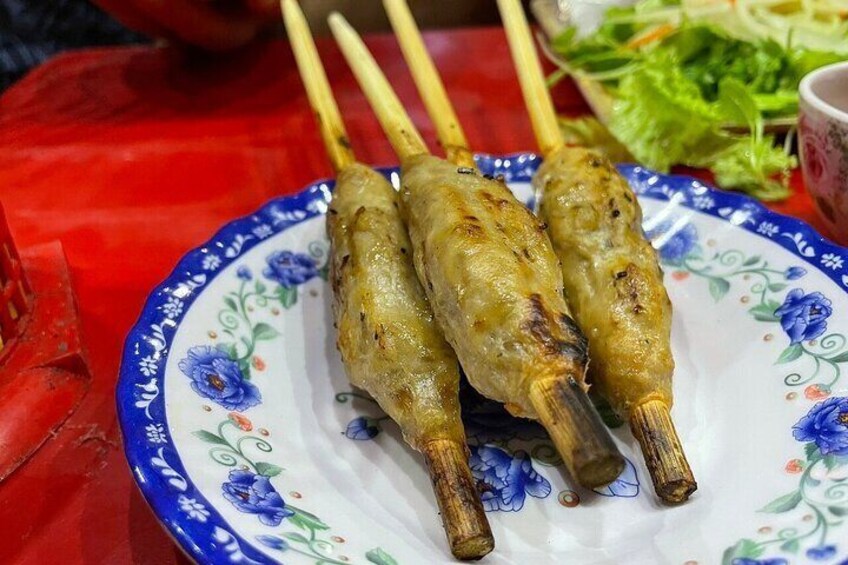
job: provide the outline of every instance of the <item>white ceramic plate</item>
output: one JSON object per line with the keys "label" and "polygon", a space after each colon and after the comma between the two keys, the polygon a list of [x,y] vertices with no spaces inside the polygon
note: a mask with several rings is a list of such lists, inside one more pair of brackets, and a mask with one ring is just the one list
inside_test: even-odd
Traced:
{"label": "white ceramic plate", "polygon": [[[510,418],[499,408],[465,389],[462,396],[473,465],[496,538],[496,549],[485,561],[492,564],[601,563],[776,565],[809,562],[842,563],[848,556],[848,367],[848,271],[848,252],[823,240],[807,225],[771,212],[745,197],[716,191],[690,178],[659,175],[632,165],[619,167],[638,194],[645,214],[645,228],[660,251],[674,308],[675,421],[699,484],[699,491],[684,505],[669,508],[658,503],[634,439],[624,426],[613,431],[630,464],[621,479],[596,493],[576,488],[566,477],[544,432],[535,424]],[[402,442],[397,429],[372,400],[349,387],[335,347],[326,272],[327,250],[324,217],[333,182],[321,181],[295,196],[272,201],[254,215],[229,223],[204,246],[189,253],[150,298],[126,343],[117,398],[127,457],[138,482],[155,513],[189,555],[202,563],[377,564],[451,563],[422,459]],[[503,158],[479,157],[483,172],[504,175],[521,199],[531,200],[529,181],[539,160],[527,154]],[[384,171],[397,181],[396,169]]]}

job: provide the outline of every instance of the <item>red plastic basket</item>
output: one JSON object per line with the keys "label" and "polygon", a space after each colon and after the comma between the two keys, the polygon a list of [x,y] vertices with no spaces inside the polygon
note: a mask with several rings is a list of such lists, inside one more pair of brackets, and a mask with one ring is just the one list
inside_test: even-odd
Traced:
{"label": "red plastic basket", "polygon": [[63,423],[76,408],[88,389],[91,377],[87,365],[81,334],[81,326],[75,303],[70,272],[61,244],[54,242],[24,249],[19,253],[14,244],[4,212],[0,205],[0,414],[0,482],[21,465],[45,442],[55,435]]}
{"label": "red plastic basket", "polygon": [[2,205],[0,205],[0,347],[14,338],[21,330],[23,316],[29,311],[30,303],[30,290],[23,272],[20,259],[12,238]]}

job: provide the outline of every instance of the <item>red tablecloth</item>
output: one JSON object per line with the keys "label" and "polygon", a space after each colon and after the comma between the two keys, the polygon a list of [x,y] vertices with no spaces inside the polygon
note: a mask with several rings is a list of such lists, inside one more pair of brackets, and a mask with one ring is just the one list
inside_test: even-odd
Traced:
{"label": "red tablecloth", "polygon": [[[113,397],[122,342],[151,288],[164,278],[186,250],[201,244],[228,220],[250,213],[272,197],[292,192],[330,171],[287,44],[281,42],[260,46],[223,59],[189,60],[176,51],[145,48],[98,50],[61,56],[36,70],[0,98],[0,195],[20,247],[59,238],[64,243],[75,280],[94,379],[92,390],[65,426],[29,463],[0,485],[0,563],[172,563],[184,560],[156,521],[136,489],[122,454]],[[497,153],[535,149],[503,35],[499,28],[430,33],[426,38],[475,151]],[[326,40],[318,43],[359,158],[367,163],[387,164],[396,161],[339,52]],[[435,147],[434,134],[393,39],[382,35],[367,41],[431,146]],[[774,208],[818,225],[806,195],[799,189],[790,200]],[[560,111],[583,113],[587,107],[569,83],[556,91]]]}

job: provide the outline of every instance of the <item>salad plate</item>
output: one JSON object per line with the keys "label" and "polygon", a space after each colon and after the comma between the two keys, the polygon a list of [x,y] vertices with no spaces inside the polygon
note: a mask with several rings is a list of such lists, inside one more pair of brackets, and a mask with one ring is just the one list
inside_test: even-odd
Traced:
{"label": "salad plate", "polygon": [[[635,440],[607,408],[599,406],[628,462],[624,473],[611,485],[588,492],[569,479],[541,426],[515,418],[466,387],[461,396],[473,472],[496,539],[496,549],[484,561],[494,564],[582,563],[776,565],[794,563],[843,563],[848,557],[848,279],[848,251],[826,241],[805,223],[776,214],[744,196],[721,192],[688,177],[662,175],[632,164],[619,166],[644,208],[644,228],[659,253],[674,310],[672,343],[676,362],[673,415],[700,488],[687,504],[662,506],[655,496]],[[138,485],[159,520],[188,555],[199,563],[374,564],[452,563],[422,458],[403,443],[397,428],[366,394],[350,387],[334,344],[324,219],[334,182],[317,181],[298,194],[269,202],[254,214],[226,225],[204,245],[189,252],[153,292],[126,340],[116,395],[126,455]],[[530,180],[541,160],[530,153],[503,157],[477,156],[481,172],[503,176],[519,198],[533,206]],[[381,170],[397,185],[398,169]]]}
{"label": "salad plate", "polygon": [[536,0],[535,13],[547,38],[541,45],[557,68],[548,81],[571,75],[595,117],[561,118],[574,143],[613,150],[620,160],[633,160],[663,172],[678,164],[711,170],[719,187],[743,191],[762,200],[782,200],[790,195],[786,179],[797,163],[791,152],[794,129],[798,122],[798,87],[803,77],[816,69],[848,59],[848,12],[839,9],[829,0],[738,0],[639,0],[629,2],[610,0],[587,3],[601,10],[600,22],[590,25],[579,17],[583,2]]}

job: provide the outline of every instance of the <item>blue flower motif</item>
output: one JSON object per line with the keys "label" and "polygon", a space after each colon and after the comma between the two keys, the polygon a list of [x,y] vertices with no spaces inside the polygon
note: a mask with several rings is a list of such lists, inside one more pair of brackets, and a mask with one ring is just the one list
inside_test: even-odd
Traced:
{"label": "blue flower motif", "polygon": [[223,496],[235,506],[241,512],[258,515],[260,522],[269,526],[278,526],[284,518],[292,516],[294,512],[287,508],[283,499],[271,484],[268,477],[244,470],[232,470],[229,474],[229,481],[222,485]]}
{"label": "blue flower motif", "polygon": [[241,411],[261,403],[261,393],[257,387],[245,379],[239,365],[234,361],[222,350],[208,346],[196,346],[189,349],[188,356],[180,361],[178,365],[181,371],[192,380],[191,387],[198,395],[211,400],[229,410]]}
{"label": "blue flower motif", "polygon": [[279,283],[283,287],[290,288],[303,283],[318,275],[318,271],[315,262],[310,256],[289,251],[276,251],[266,258],[267,266],[263,272],[264,276]]}
{"label": "blue flower motif", "polygon": [[380,432],[380,428],[376,425],[376,421],[372,419],[364,417],[357,417],[349,422],[346,428],[345,435],[348,438],[354,440],[370,440],[377,436]]}
{"label": "blue flower motif", "polygon": [[471,454],[469,465],[481,492],[481,500],[486,511],[517,511],[522,508],[527,494],[539,498],[547,497],[551,491],[551,484],[533,469],[531,460],[525,452],[519,451],[513,456],[501,449],[493,446],[484,445],[482,446],[470,446]]}
{"label": "blue flower motif", "polygon": [[271,535],[260,535],[255,537],[259,541],[264,545],[270,548],[282,551],[286,551],[289,547],[289,543],[285,540],[277,536]]}
{"label": "blue flower motif", "polygon": [[807,294],[800,288],[796,288],[788,293],[783,304],[774,313],[780,320],[781,326],[790,338],[792,344],[796,344],[806,340],[814,339],[824,333],[827,328],[827,318],[832,314],[831,301],[819,292]]}
{"label": "blue flower motif", "polygon": [[248,267],[243,265],[237,269],[237,277],[245,281],[250,281],[253,277],[252,271]]}
{"label": "blue flower motif", "polygon": [[832,558],[836,553],[837,549],[835,545],[824,545],[808,549],[806,552],[807,557],[813,560],[822,561]]}
{"label": "blue flower motif", "polygon": [[796,266],[792,266],[787,269],[784,273],[784,277],[788,280],[796,280],[801,278],[806,275],[807,272],[804,268]]}
{"label": "blue flower motif", "polygon": [[780,557],[776,558],[771,558],[759,559],[747,558],[741,557],[743,558],[735,558],[731,561],[731,565],[789,565],[788,560]]}
{"label": "blue flower motif", "polygon": [[612,497],[636,497],[639,492],[640,484],[635,467],[629,459],[625,458],[625,468],[619,477],[612,483],[606,486],[593,489],[593,491],[603,496]]}
{"label": "blue flower motif", "polygon": [[814,441],[823,456],[831,454],[842,456],[848,456],[848,397],[831,397],[817,404],[793,426],[793,435],[796,440],[804,442]]}
{"label": "blue flower motif", "polygon": [[[691,253],[697,248],[698,236],[697,228],[692,223],[688,222],[681,227],[677,227],[677,221],[667,220],[650,229],[645,235],[650,241],[654,241],[658,246],[658,252],[662,261],[672,264],[679,264]],[[672,228],[676,230],[671,232]]]}

